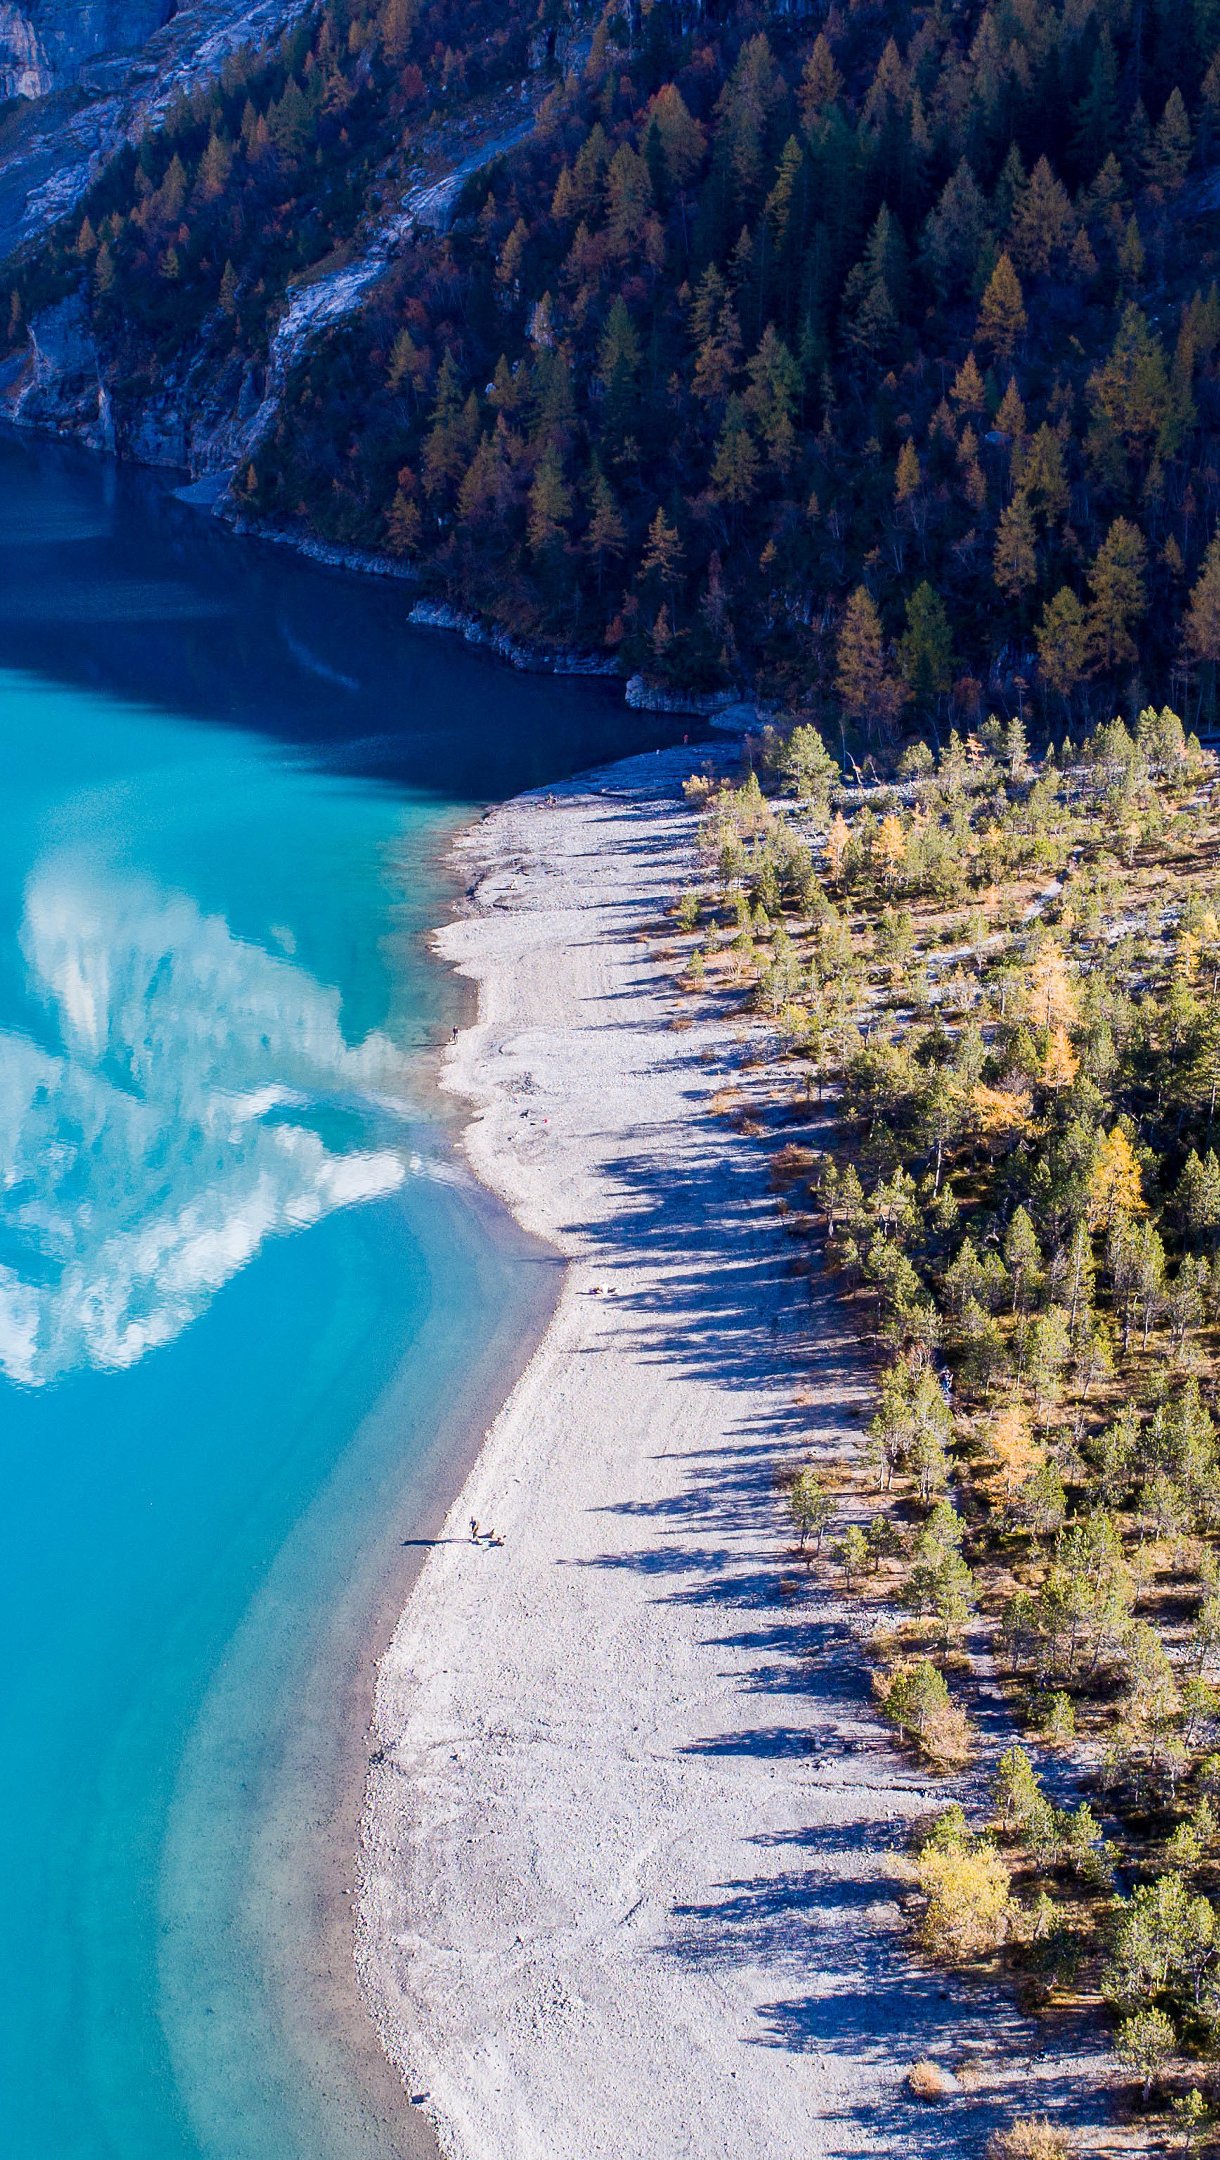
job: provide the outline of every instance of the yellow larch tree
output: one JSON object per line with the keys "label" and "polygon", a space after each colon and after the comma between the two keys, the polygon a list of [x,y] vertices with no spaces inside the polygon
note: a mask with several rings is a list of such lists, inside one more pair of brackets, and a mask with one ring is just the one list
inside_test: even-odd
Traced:
{"label": "yellow larch tree", "polygon": [[1030,1103],[1026,1095],[990,1087],[979,1081],[970,1091],[971,1121],[983,1142],[992,1143],[1008,1138],[1024,1137],[1031,1130]]}
{"label": "yellow larch tree", "polygon": [[1042,1069],[1043,1085],[1056,1092],[1072,1084],[1079,1070],[1079,1062],[1065,1028],[1061,1025],[1051,1028],[1049,1042]]}
{"label": "yellow larch tree", "polygon": [[896,501],[900,506],[918,494],[922,479],[920,463],[913,441],[908,438],[903,444],[896,466],[894,495]]}
{"label": "yellow larch tree", "polygon": [[1001,1410],[989,1430],[988,1441],[1002,1476],[1004,1495],[1008,1496],[1045,1460],[1044,1453],[1033,1441],[1026,1412],[1019,1403],[1010,1403]]}
{"label": "yellow larch tree", "polygon": [[850,827],[840,811],[836,811],[828,830],[826,842],[826,853],[829,870],[836,883],[840,879],[848,845],[850,841]]}
{"label": "yellow larch tree", "polygon": [[906,838],[902,823],[896,813],[890,812],[882,819],[875,842],[875,852],[884,874],[887,885],[892,886],[895,881],[905,859],[906,851]]}
{"label": "yellow larch tree", "polygon": [[1021,285],[1008,254],[1000,256],[982,298],[978,322],[979,343],[993,352],[1000,361],[1008,361],[1027,328],[1027,317]]}
{"label": "yellow larch tree", "polygon": [[1025,998],[1025,1012],[1033,1025],[1051,1030],[1069,1028],[1077,1017],[1078,1001],[1076,988],[1061,947],[1049,940],[1040,950],[1031,967]]}
{"label": "yellow larch tree", "polygon": [[1133,1218],[1147,1211],[1139,1164],[1129,1138],[1120,1126],[1115,1126],[1099,1143],[1088,1185],[1088,1214],[1090,1227],[1109,1231],[1118,1217]]}

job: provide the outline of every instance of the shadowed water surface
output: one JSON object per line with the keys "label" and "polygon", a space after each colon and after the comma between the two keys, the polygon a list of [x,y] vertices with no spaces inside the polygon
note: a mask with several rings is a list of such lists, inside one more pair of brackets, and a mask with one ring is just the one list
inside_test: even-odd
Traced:
{"label": "shadowed water surface", "polygon": [[450,1018],[450,993],[419,938],[448,903],[443,842],[471,806],[656,739],[608,687],[520,677],[405,624],[405,592],[346,580],[229,538],[153,484],[59,452],[0,442],[0,1392],[4,1506],[0,1511],[0,1903],[0,2083],[5,2160],[381,2160],[422,2149],[353,2000],[347,1918],[371,1664],[470,1441],[527,1348],[552,1291],[552,1264],[471,1187],[429,1091],[427,1053]]}

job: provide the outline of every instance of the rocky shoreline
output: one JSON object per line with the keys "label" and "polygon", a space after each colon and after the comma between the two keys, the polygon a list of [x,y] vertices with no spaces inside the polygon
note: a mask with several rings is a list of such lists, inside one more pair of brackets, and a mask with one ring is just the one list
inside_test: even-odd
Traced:
{"label": "rocky shoreline", "polygon": [[[684,691],[653,683],[639,672],[625,679],[613,656],[519,637],[443,600],[421,597],[411,607],[407,618],[414,626],[453,634],[523,672],[624,681],[624,702],[634,710],[704,719],[719,731],[741,735],[759,727],[767,715],[737,689],[714,692]],[[63,303],[22,368],[0,369],[0,417],[18,432],[77,444],[95,455],[119,459],[108,393],[81,343],[71,303]],[[232,468],[217,465],[196,472],[187,460],[188,481],[172,491],[187,507],[218,517],[235,535],[289,550],[326,568],[410,586],[419,583],[414,566],[374,550],[345,547],[302,531],[289,531],[250,517],[235,502],[231,493]],[[163,440],[143,445],[151,454],[123,459],[152,471],[183,471],[182,444]],[[39,400],[42,386],[58,377],[77,383],[71,404],[58,418]]]}

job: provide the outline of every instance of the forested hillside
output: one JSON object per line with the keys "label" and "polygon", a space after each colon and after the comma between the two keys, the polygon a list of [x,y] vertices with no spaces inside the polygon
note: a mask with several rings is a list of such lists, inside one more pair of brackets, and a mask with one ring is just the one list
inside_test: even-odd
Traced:
{"label": "forested hillside", "polygon": [[[1123,696],[1133,671],[1182,695],[1183,622],[1215,516],[1216,357],[1220,334],[1200,176],[1213,154],[1220,13],[1101,4],[832,10],[816,34],[746,10],[683,39],[659,7],[630,47],[619,17],[605,24],[583,82],[556,99],[549,126],[473,200],[450,238],[419,242],[356,330],[314,359],[246,488],[260,510],[415,554],[435,577],[520,626],[602,643],[657,675],[714,682],[744,675],[803,702],[839,701],[877,746],[905,713],[923,721],[956,705],[967,720],[1035,680],[1049,713]],[[1194,658],[1215,660],[1214,608],[1198,608]]]}
{"label": "forested hillside", "polygon": [[[236,484],[246,505],[270,519],[415,559],[426,581],[519,629],[608,648],[660,677],[711,685],[744,679],[808,705],[839,704],[878,747],[907,719],[974,718],[991,703],[1035,691],[1056,723],[1073,702],[1098,709],[1151,685],[1210,703],[1220,639],[1220,569],[1204,571],[1216,510],[1217,357],[1220,341],[1207,175],[1218,152],[1220,4],[1004,2],[996,6],[823,8],[800,26],[764,7],[691,21],[668,7],[602,18],[581,78],[557,85],[534,137],[473,186],[449,234],[418,234],[362,315],[307,357],[273,432]],[[259,349],[288,277],[352,229],[372,165],[446,96],[522,67],[533,25],[488,22],[480,6],[336,0],[276,53],[242,67],[101,182],[83,223],[19,280],[13,332],[41,296],[84,278],[117,403],[199,341]]]}
{"label": "forested hillside", "polygon": [[[1127,2082],[1177,2120],[1170,2146],[1143,2116],[1132,2147],[1088,2140],[1071,2151],[1198,2151],[1220,2036],[1220,1141],[1220,792],[1215,761],[1188,742],[1174,713],[1147,709],[1134,728],[1108,721],[1066,756],[1033,757],[1020,721],[903,754],[900,786],[846,791],[809,727],[770,742],[743,786],[696,774],[687,789],[703,820],[702,883],[677,896],[670,941],[685,1009],[678,1025],[719,1006],[749,1044],[716,1104],[738,1131],[771,1140],[773,1184],[797,1273],[830,1279],[877,1367],[867,1445],[836,1459],[811,1418],[806,1463],[783,1479],[798,1557],[836,1579],[870,1660],[880,1706],[912,1748],[941,1771],[985,1764],[995,1807],[989,1824],[950,1805],[916,1838],[914,1915],[922,1947],[948,1963],[1007,1973],[1062,2047],[1067,2016],[1104,2006]],[[989,2146],[999,2160],[1068,2160],[1068,2140]]]}
{"label": "forested hillside", "polygon": [[[147,455],[144,419],[156,403],[185,410],[202,399],[235,411],[261,395],[271,342],[295,281],[349,261],[403,191],[422,154],[447,128],[456,141],[505,88],[548,61],[561,25],[511,14],[491,20],[480,0],[342,0],[310,10],[269,47],[231,54],[214,82],[177,102],[164,126],[112,159],[82,204],[46,243],[12,261],[6,345],[15,364],[49,310],[68,299],[81,302],[113,418],[118,454]],[[70,399],[52,421],[72,427]]]}
{"label": "forested hillside", "polygon": [[[1054,728],[1159,694],[1211,715],[1220,645],[1220,557],[1208,554],[1217,514],[1220,333],[1214,194],[1220,162],[1220,0],[980,0],[980,4],[816,6],[800,19],[760,3],[709,13],[659,4],[603,14],[579,76],[556,82],[532,137],[471,184],[448,233],[417,232],[361,313],[306,355],[270,432],[233,484],[247,512],[412,561],[426,586],[517,630],[607,651],[659,679],[710,687],[739,683],[844,721],[876,750],[915,725],[972,724],[991,707],[1032,707]],[[262,354],[288,279],[345,241],[434,114],[539,60],[561,21],[491,12],[478,0],[331,0],[275,53],[231,64],[220,86],[104,177],[81,220],[16,277],[10,337],[53,295],[83,284],[117,415],[192,355]]]}

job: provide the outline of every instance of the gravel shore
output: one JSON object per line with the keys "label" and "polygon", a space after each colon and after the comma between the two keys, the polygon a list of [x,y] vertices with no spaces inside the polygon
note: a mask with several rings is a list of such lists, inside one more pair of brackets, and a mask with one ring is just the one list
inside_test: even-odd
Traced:
{"label": "gravel shore", "polygon": [[[875,1720],[860,1654],[832,1591],[794,1566],[775,1485],[776,1463],[859,1446],[866,1376],[829,1292],[796,1272],[767,1190],[765,1151],[734,1136],[711,1107],[743,1045],[721,1016],[689,1017],[653,937],[667,900],[693,873],[693,823],[679,791],[697,753],[681,750],[634,760],[496,810],[459,843],[470,898],[438,949],[478,986],[479,1016],[450,1052],[445,1083],[473,1106],[466,1148],[478,1175],[567,1257],[566,1281],[550,1331],[498,1419],[425,1567],[380,1672],[360,1936],[362,1979],[388,2047],[455,2160],[803,2160],[832,2155],[981,2153],[993,2121],[1040,2103],[1034,2031],[987,1992],[939,1979],[908,1956],[894,1870],[908,1818],[947,1798],[896,1753]],[[908,2096],[905,2071],[925,2054],[964,2073],[961,2093],[930,2109]],[[502,1546],[471,1543],[470,1517],[503,1535]]]}

